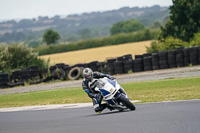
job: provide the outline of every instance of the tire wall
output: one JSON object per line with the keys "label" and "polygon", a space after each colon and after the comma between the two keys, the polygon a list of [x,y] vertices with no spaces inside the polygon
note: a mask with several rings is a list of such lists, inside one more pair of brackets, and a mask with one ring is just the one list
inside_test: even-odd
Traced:
{"label": "tire wall", "polygon": [[157,53],[145,53],[142,55],[135,55],[135,59],[133,59],[131,54],[124,55],[119,57],[108,59],[104,62],[95,61],[88,63],[81,63],[71,66],[67,64],[61,63],[55,65],[45,69],[41,69],[37,66],[31,66],[30,68],[18,70],[13,71],[11,75],[4,73],[0,73],[0,88],[7,86],[11,87],[19,85],[24,85],[24,82],[34,81],[34,83],[38,83],[45,82],[57,79],[62,80],[68,80],[66,79],[74,80],[82,78],[82,70],[87,67],[91,68],[93,71],[97,71],[108,74],[112,75],[117,74],[122,74],[131,72],[135,73],[136,72],[149,71],[153,70],[166,69],[180,67],[189,66],[200,65],[200,47],[192,47],[188,48],[180,48],[173,50],[168,51],[164,51]]}

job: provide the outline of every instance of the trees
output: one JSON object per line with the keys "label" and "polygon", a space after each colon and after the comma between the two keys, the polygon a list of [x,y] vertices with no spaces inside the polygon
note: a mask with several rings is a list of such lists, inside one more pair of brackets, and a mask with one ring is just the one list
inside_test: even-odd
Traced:
{"label": "trees", "polygon": [[189,42],[190,40],[194,35],[196,33],[199,31],[200,31],[200,1],[198,0],[173,0],[173,4],[170,8],[170,19],[165,26],[161,28],[162,32],[159,38],[161,40],[166,38],[169,36],[173,36],[174,38],[178,38],[184,41],[185,41]]}
{"label": "trees", "polygon": [[12,43],[10,44],[0,44],[0,71],[9,72],[10,72],[15,69],[27,68],[28,67],[33,65],[37,65],[41,68],[44,68],[48,66],[48,62],[38,57],[38,53],[36,52],[31,48],[29,48],[27,44],[23,43]]}
{"label": "trees", "polygon": [[51,30],[53,29],[48,29],[43,35],[43,41],[47,43],[47,45],[53,44],[60,39],[60,36],[58,32]]}
{"label": "trees", "polygon": [[144,27],[138,20],[134,19],[127,21],[121,21],[117,23],[115,23],[111,29],[111,35],[114,35],[120,33],[125,33],[132,32],[144,29]]}

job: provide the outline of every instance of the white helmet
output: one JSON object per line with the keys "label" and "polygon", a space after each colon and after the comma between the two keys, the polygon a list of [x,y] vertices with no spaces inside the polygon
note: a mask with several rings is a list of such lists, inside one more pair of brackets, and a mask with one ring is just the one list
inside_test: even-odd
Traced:
{"label": "white helmet", "polygon": [[83,75],[86,80],[88,81],[92,81],[93,79],[93,71],[89,68],[85,68],[83,71]]}

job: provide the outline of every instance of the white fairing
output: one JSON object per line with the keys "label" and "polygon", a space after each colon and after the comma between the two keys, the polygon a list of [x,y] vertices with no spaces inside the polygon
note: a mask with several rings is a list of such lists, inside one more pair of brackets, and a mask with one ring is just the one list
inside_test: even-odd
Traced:
{"label": "white fairing", "polygon": [[106,78],[102,78],[100,79],[94,79],[90,84],[89,82],[89,86],[93,84],[95,82],[97,82],[97,84],[95,88],[95,91],[97,91],[101,92],[103,96],[103,100],[107,101],[108,100],[112,99],[116,93],[117,93],[120,88],[120,85],[115,81],[111,81],[115,84],[113,86],[108,80],[110,79]]}
{"label": "white fairing", "polygon": [[94,79],[88,84],[90,88],[95,90],[96,91],[101,92],[102,97],[103,95],[103,99],[107,104],[109,108],[109,106],[115,109],[117,109],[121,111],[125,109],[126,108],[127,108],[125,104],[120,100],[121,98],[121,96],[126,96],[124,97],[128,99],[126,100],[129,100],[128,96],[124,93],[121,91],[125,91],[121,89],[124,89],[115,81],[111,80],[107,78],[101,78],[99,79]]}

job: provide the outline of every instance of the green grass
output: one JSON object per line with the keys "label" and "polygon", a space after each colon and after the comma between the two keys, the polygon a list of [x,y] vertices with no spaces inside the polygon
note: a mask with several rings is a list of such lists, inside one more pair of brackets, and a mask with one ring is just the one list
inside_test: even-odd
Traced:
{"label": "green grass", "polygon": [[[168,79],[155,81],[141,82],[122,84],[128,95],[131,100],[141,100],[142,103],[151,102],[168,101],[181,100],[196,99],[200,99],[200,77],[193,77],[189,78],[173,79]],[[60,89],[43,91],[24,93],[15,94],[1,95],[0,98],[0,108],[11,107],[18,107],[22,106],[39,105],[60,104],[75,103],[80,103],[91,102],[91,100],[87,95],[82,89],[83,88],[67,88],[63,89]]]}

